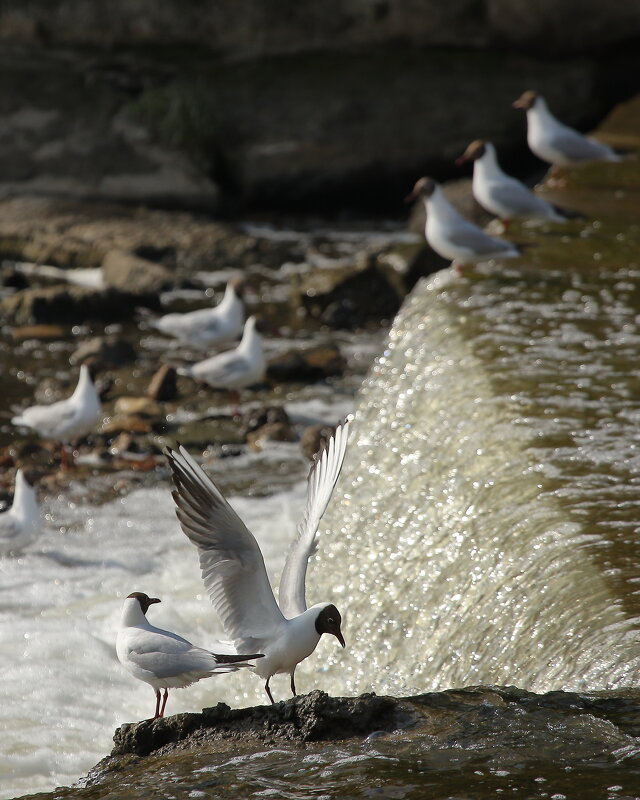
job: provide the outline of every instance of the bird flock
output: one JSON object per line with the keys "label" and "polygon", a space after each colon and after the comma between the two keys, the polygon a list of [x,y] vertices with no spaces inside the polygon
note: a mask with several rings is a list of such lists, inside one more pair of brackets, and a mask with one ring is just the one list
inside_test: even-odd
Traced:
{"label": "bird flock", "polygon": [[[333,603],[325,601],[306,607],[305,582],[308,560],[317,548],[317,529],[339,477],[345,456],[352,417],[346,418],[315,458],[309,474],[305,510],[282,571],[277,602],[273,594],[258,543],[213,481],[182,446],[164,450],[175,487],[172,494],[179,526],[197,550],[204,585],[229,641],[216,643],[211,650],[197,647],[179,635],[153,626],[147,619],[148,609],[161,600],[135,590],[124,599],[115,648],[121,664],[136,678],[151,685],[155,695],[154,719],[163,717],[169,689],[186,687],[201,679],[246,668],[262,679],[270,703],[274,702],[269,680],[276,674],[289,674],[291,691],[296,695],[295,672],[297,665],[313,653],[323,633],[331,634],[345,648],[340,613]],[[151,323],[161,332],[202,350],[241,339],[235,347],[179,369],[180,374],[234,392],[263,380],[267,364],[256,316],[245,317],[243,298],[245,282],[235,278],[228,283],[222,300],[217,306],[183,314],[168,314]],[[449,203],[440,185],[428,176],[418,179],[407,200],[422,199],[426,208],[425,238],[432,248],[458,268],[490,259],[515,258],[522,254],[515,244],[488,234],[465,218]],[[513,219],[536,219],[561,224],[568,216],[501,169],[494,146],[489,141],[475,140],[466,149],[457,162],[473,162],[472,192],[480,205],[507,225]],[[101,418],[100,399],[88,367],[83,364],[75,390],[68,398],[52,404],[30,406],[12,418],[12,422],[60,445],[63,468],[69,465],[68,447],[95,429]],[[527,112],[527,141],[533,153],[556,168],[596,160],[620,160],[612,149],[565,126],[552,115],[543,97],[528,90],[513,105]],[[20,468],[16,474],[13,506],[0,515],[0,554],[17,554],[37,538],[41,522],[36,494]]]}

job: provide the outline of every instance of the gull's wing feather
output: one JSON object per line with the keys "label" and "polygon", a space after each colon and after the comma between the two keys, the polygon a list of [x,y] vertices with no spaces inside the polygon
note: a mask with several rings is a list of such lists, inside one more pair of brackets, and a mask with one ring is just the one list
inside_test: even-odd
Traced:
{"label": "gull's wing feather", "polygon": [[184,448],[178,450],[165,449],[176,488],[173,493],[177,515],[184,533],[198,549],[204,585],[228,635],[238,650],[248,652],[260,652],[264,637],[269,637],[284,621],[271,589],[260,549],[255,539],[215,485]]}
{"label": "gull's wing feather", "polygon": [[458,224],[449,232],[448,237],[452,245],[479,255],[496,255],[501,253],[515,250],[515,246],[510,242],[492,237],[483,232],[481,229],[465,220],[465,225]]}
{"label": "gull's wing feather", "polygon": [[279,600],[281,611],[289,619],[306,611],[305,588],[305,579],[308,560],[317,548],[316,537],[319,524],[331,497],[342,467],[346,450],[349,432],[349,427],[353,418],[350,414],[338,427],[325,448],[315,456],[313,465],[309,473],[306,505],[296,538],[290,547],[280,581],[279,592]]}
{"label": "gull's wing feather", "polygon": [[17,416],[12,419],[13,424],[31,428],[47,438],[55,438],[59,435],[63,435],[72,423],[77,412],[76,406],[68,398],[49,405],[37,405],[26,408]]}

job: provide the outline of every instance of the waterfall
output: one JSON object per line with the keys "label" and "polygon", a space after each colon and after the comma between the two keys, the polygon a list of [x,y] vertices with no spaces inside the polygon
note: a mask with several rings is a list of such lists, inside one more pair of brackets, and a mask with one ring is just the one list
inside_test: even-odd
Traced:
{"label": "waterfall", "polygon": [[[611,270],[526,275],[515,270],[464,282],[447,270],[418,285],[396,318],[385,349],[362,387],[344,472],[321,528],[319,554],[309,570],[308,601],[332,600],[343,613],[347,653],[324,641],[320,650],[333,694],[371,690],[396,694],[474,684],[512,684],[532,690],[608,688],[632,684],[638,673],[637,620],[638,543],[640,452],[637,362],[639,298],[635,283]],[[317,669],[311,658],[302,668]]]}

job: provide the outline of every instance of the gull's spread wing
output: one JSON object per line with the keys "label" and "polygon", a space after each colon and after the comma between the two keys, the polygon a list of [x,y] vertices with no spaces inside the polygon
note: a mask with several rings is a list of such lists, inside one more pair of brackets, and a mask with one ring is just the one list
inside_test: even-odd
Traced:
{"label": "gull's spread wing", "polygon": [[179,451],[165,448],[176,488],[173,492],[177,515],[184,533],[198,549],[204,585],[228,635],[238,650],[246,652],[260,652],[263,638],[271,636],[284,621],[270,586],[261,552],[255,539],[215,485],[184,448],[180,446]]}
{"label": "gull's spread wing", "polygon": [[353,418],[350,414],[338,427],[325,448],[315,456],[308,480],[307,500],[302,520],[298,527],[298,534],[290,548],[282,574],[279,589],[279,601],[281,610],[285,617],[291,618],[306,611],[305,588],[305,579],[308,559],[316,550],[316,535],[320,521],[327,507],[340,473],[346,450],[350,424]]}

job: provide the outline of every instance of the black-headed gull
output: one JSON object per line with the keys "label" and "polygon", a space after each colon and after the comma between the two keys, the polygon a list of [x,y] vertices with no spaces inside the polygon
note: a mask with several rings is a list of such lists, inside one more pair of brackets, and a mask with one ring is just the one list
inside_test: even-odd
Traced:
{"label": "black-headed gull", "polygon": [[0,514],[0,554],[18,553],[33,541],[39,533],[41,525],[41,519],[40,510],[35,491],[24,475],[22,469],[18,469],[15,478],[15,489],[12,507]]}
{"label": "black-headed gull", "polygon": [[241,341],[236,348],[213,356],[186,367],[178,367],[178,373],[194,379],[205,382],[213,388],[218,389],[226,389],[233,395],[237,404],[238,390],[260,382],[264,380],[266,369],[266,362],[261,335],[256,328],[257,320],[255,316],[251,316],[245,324]]}
{"label": "black-headed gull", "polygon": [[227,283],[224,295],[219,304],[212,308],[200,309],[185,313],[173,313],[165,315],[152,322],[153,326],[162,332],[194,346],[202,347],[234,341],[242,334],[245,318],[244,304],[242,299],[245,283],[241,278],[234,278]]}
{"label": "black-headed gull", "polygon": [[[36,405],[26,408],[18,415],[12,418],[12,424],[29,428],[35,431],[40,437],[65,444],[73,442],[93,431],[101,418],[100,400],[88,367],[82,364],[77,386],[70,397],[49,405]],[[62,447],[63,466],[66,466],[66,450]]]}
{"label": "black-headed gull", "polygon": [[489,236],[482,229],[465,219],[451,204],[446,198],[440,185],[431,178],[423,177],[417,181],[412,191],[406,199],[409,201],[420,196],[423,200],[426,208],[426,219],[425,234],[428,244],[441,256],[452,261],[452,265],[458,268],[462,266],[496,258],[510,258],[522,255],[516,246],[509,242]]}
{"label": "black-headed gull", "polygon": [[292,694],[296,694],[294,675],[297,664],[313,653],[323,633],[333,634],[344,648],[345,643],[341,630],[341,615],[333,603],[318,603],[307,609],[305,594],[305,581],[308,559],[316,550],[317,529],[339,476],[345,454],[351,416],[337,428],[324,450],[317,454],[309,475],[306,505],[296,538],[289,551],[280,581],[278,606],[268,579],[262,554],[255,539],[215,485],[182,446],[178,452],[167,447],[166,451],[176,488],[173,493],[182,530],[198,549],[204,585],[228,635],[236,648],[254,650],[266,654],[253,669],[265,681],[265,689],[270,701],[274,701],[268,682],[274,674],[289,674]]}
{"label": "black-headed gull", "polygon": [[[159,598],[152,598],[141,592],[133,592],[125,599],[116,640],[117,657],[123,665],[134,677],[151,685],[155,692],[156,704],[154,719],[163,717],[169,688],[184,688],[206,677],[234,671],[242,667],[252,667],[247,661],[261,658],[261,655],[218,654],[193,645],[187,640],[177,634],[152,626],[145,617],[150,605],[161,602]],[[164,689],[164,695],[160,704],[160,689]]]}
{"label": "black-headed gull", "polygon": [[506,174],[498,164],[495,148],[490,141],[476,140],[469,145],[461,156],[455,161],[458,165],[472,160],[473,167],[472,191],[477,202],[486,210],[500,219],[506,228],[511,219],[531,219],[561,222],[567,220],[554,206],[535,194],[523,183],[517,179]]}
{"label": "black-headed gull", "polygon": [[527,90],[513,103],[513,107],[525,110],[527,118],[527,141],[532,152],[541,159],[555,166],[571,166],[585,162],[602,160],[619,162],[620,158],[611,147],[594,139],[585,136],[562,123],[551,114],[543,97],[533,90]]}

